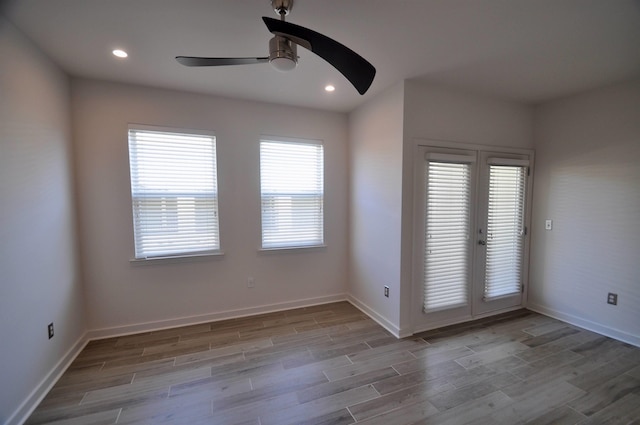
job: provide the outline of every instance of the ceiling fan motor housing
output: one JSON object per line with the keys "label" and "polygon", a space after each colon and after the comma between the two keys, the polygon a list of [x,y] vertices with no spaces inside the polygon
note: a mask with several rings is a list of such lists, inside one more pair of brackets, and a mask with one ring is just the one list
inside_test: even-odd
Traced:
{"label": "ceiling fan motor housing", "polygon": [[297,64],[297,45],[290,40],[284,37],[277,35],[270,39],[269,46],[269,60],[274,68],[280,71],[289,71],[295,68]]}

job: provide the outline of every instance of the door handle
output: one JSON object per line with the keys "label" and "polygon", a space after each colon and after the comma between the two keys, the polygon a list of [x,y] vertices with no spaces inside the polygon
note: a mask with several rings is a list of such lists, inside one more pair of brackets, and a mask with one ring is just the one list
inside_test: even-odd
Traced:
{"label": "door handle", "polygon": [[486,241],[484,240],[480,240],[479,239],[478,244],[484,246],[486,245]]}

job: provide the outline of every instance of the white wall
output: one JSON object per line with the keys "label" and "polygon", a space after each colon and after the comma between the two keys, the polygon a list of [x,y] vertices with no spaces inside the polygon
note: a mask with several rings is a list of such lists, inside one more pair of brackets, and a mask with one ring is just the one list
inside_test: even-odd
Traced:
{"label": "white wall", "polygon": [[[537,108],[535,116],[535,135],[537,162],[535,176],[532,246],[529,302],[532,308],[632,343],[640,344],[640,79],[546,104]],[[606,305],[607,292],[618,293],[618,306]],[[553,219],[553,231],[544,231],[544,219]]]}
{"label": "white wall", "polygon": [[[73,351],[85,330],[83,303],[76,256],[74,204],[69,123],[69,83],[65,75],[16,29],[0,15],[0,93],[0,342],[0,423],[13,423],[19,421],[52,381],[67,357],[69,350]],[[48,341],[46,326],[54,321],[55,337]]]}
{"label": "white wall", "polygon": [[[371,314],[397,334],[404,336],[412,333],[411,307],[416,301],[412,299],[413,211],[413,173],[414,155],[417,145],[425,140],[435,140],[506,147],[533,148],[533,108],[518,103],[484,97],[412,80],[405,80],[351,113],[350,118],[350,261],[349,294],[366,306]],[[391,297],[387,300],[383,295],[383,285],[390,285]]]}
{"label": "white wall", "polygon": [[[108,329],[104,333],[133,331],[145,328],[131,325],[150,323],[150,327],[164,326],[311,303],[344,298],[346,293],[347,243],[347,117],[343,114],[212,97],[203,95],[87,80],[74,80],[72,84],[73,122],[78,184],[80,231],[89,324],[91,330]],[[217,136],[220,228],[223,257],[176,263],[133,264],[133,234],[128,161],[127,124],[132,123],[180,128],[213,130]],[[324,140],[325,152],[325,248],[260,254],[259,138],[261,134]],[[255,288],[247,288],[248,276],[255,277]]]}
{"label": "white wall", "polygon": [[533,127],[532,108],[521,103],[486,97],[435,85],[431,85],[413,80],[407,80],[405,87],[405,127],[404,136],[408,147],[415,145],[414,138],[419,138],[485,145],[526,148],[533,148]]}
{"label": "white wall", "polygon": [[[353,301],[390,330],[397,333],[400,314],[400,242],[402,187],[402,143],[404,83],[394,86],[351,113],[349,119],[350,223],[350,239],[349,292]],[[386,284],[390,287],[390,297],[385,299],[383,289]]]}
{"label": "white wall", "polygon": [[435,140],[484,145],[521,148],[533,148],[533,112],[531,107],[519,103],[490,98],[411,80],[405,82],[404,119],[404,131],[402,193],[402,290],[400,327],[407,332],[411,327],[411,307],[416,301],[411,299],[413,240],[413,177],[414,156],[417,145],[425,140]]}

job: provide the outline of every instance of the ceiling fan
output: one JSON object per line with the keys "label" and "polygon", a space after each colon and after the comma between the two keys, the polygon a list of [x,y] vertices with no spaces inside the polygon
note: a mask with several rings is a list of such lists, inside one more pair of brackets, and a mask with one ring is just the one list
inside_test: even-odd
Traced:
{"label": "ceiling fan", "polygon": [[239,65],[264,63],[269,62],[276,70],[287,71],[294,69],[298,63],[297,45],[304,47],[322,58],[334,67],[347,78],[361,95],[366,93],[373,81],[376,70],[369,62],[347,47],[336,41],[324,35],[304,27],[293,24],[285,21],[285,17],[292,10],[293,0],[270,0],[275,12],[280,16],[280,20],[266,17],[262,18],[267,28],[274,36],[269,42],[269,56],[263,57],[218,58],[177,56],[176,60],[183,65],[193,67]]}

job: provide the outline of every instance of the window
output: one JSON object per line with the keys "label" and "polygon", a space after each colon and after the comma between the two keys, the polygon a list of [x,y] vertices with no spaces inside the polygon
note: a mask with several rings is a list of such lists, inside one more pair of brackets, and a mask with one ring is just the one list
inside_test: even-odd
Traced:
{"label": "window", "polygon": [[323,146],[320,142],[275,140],[263,138],[260,142],[260,163],[262,230],[262,249],[269,249],[319,246],[324,244],[323,209],[324,186],[323,169]]}
{"label": "window", "polygon": [[451,155],[446,158],[442,155],[431,154],[425,171],[426,203],[425,226],[426,230],[424,268],[424,312],[467,305],[468,300],[469,265],[469,249],[471,193],[471,163],[473,159]]}
{"label": "window", "polygon": [[524,252],[526,167],[519,165],[492,164],[493,160],[489,163],[489,184],[486,253],[486,265],[484,299],[490,299],[520,293],[522,286],[522,271]]}
{"label": "window", "polygon": [[195,134],[144,128],[129,128],[129,151],[132,201],[136,259],[190,255],[212,253],[220,249],[219,232],[216,154],[216,140],[212,134]]}

